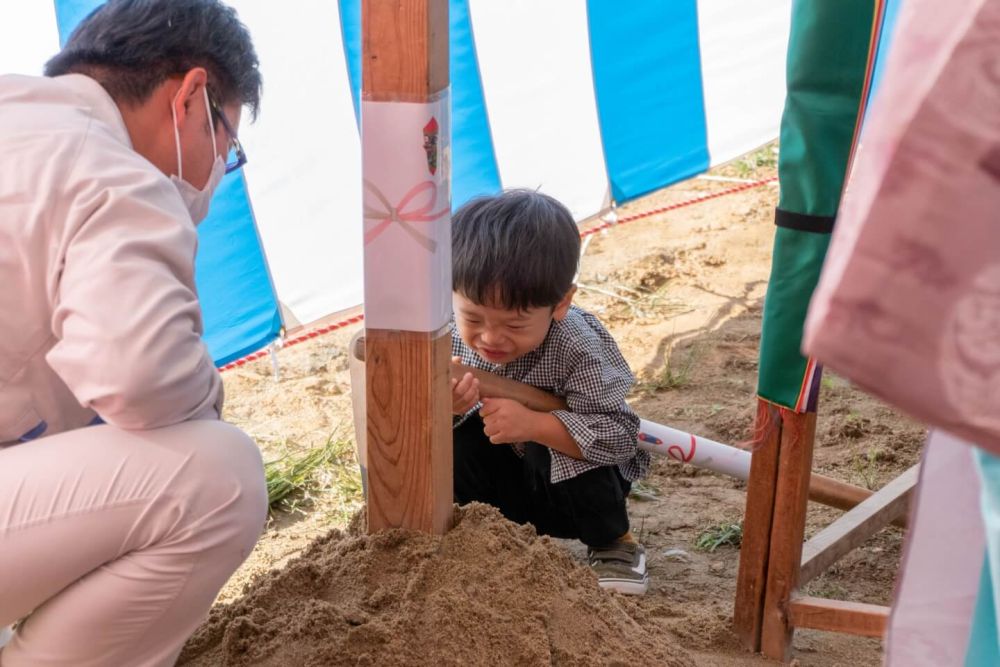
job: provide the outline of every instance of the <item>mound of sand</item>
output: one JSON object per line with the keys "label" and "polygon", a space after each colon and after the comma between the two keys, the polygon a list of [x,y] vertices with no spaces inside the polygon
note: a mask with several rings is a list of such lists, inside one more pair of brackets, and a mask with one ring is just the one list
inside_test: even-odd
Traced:
{"label": "mound of sand", "polygon": [[486,505],[472,505],[456,510],[456,526],[443,538],[398,530],[370,536],[353,527],[346,533],[336,531],[316,541],[301,557],[249,587],[242,599],[214,610],[186,646],[178,664],[187,666],[424,664],[609,665],[657,664],[669,667],[691,664],[689,657],[661,627],[628,598],[600,590],[591,571],[573,560],[565,549],[526,526],[515,525]]}

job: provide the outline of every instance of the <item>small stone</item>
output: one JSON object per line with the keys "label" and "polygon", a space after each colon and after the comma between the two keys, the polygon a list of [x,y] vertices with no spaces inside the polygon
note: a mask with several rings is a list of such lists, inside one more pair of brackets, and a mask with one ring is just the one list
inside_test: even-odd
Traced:
{"label": "small stone", "polygon": [[720,561],[709,564],[709,571],[714,574],[722,574],[725,569],[725,563]]}
{"label": "small stone", "polygon": [[682,549],[676,548],[663,550],[662,555],[669,560],[676,562],[681,562],[688,563],[692,561],[690,554]]}
{"label": "small stone", "polygon": [[708,256],[703,260],[703,264],[707,266],[714,267],[718,267],[726,265],[726,260],[723,256],[713,254]]}

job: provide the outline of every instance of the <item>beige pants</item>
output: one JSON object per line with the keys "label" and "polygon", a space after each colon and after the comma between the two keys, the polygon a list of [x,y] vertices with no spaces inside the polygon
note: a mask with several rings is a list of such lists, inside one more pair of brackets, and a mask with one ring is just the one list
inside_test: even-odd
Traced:
{"label": "beige pants", "polygon": [[127,432],[104,424],[0,449],[0,627],[27,617],[0,655],[0,667],[91,666],[125,667],[173,665],[184,642],[203,619],[221,587],[252,550],[265,522],[267,505],[260,453],[252,441],[237,428],[219,421],[193,421],[153,431]]}

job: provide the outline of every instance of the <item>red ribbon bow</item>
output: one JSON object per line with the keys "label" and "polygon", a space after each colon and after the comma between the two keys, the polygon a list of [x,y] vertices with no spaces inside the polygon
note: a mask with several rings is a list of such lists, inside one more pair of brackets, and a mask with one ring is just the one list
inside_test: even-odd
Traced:
{"label": "red ribbon bow", "polygon": [[[438,188],[436,182],[428,180],[418,184],[409,190],[400,201],[398,207],[393,207],[383,193],[372,182],[364,180],[364,189],[382,204],[382,210],[370,207],[367,200],[364,205],[364,218],[366,223],[370,221],[378,223],[365,232],[364,241],[366,246],[384,232],[394,223],[399,224],[404,231],[431,253],[436,252],[437,242],[417,229],[414,223],[434,222],[450,212],[447,207],[438,211],[433,211],[437,196]],[[426,200],[422,205],[412,207],[414,200],[427,193]]]}

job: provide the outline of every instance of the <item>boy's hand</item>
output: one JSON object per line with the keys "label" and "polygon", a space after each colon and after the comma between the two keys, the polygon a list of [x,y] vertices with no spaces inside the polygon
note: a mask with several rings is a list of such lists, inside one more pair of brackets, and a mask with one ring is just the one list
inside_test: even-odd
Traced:
{"label": "boy's hand", "polygon": [[[470,411],[480,401],[479,390],[479,382],[470,371],[460,378],[451,378],[451,382],[453,403],[453,414],[458,415],[463,415]],[[452,361],[455,363],[460,363],[460,358],[454,357]]]}
{"label": "boy's hand", "polygon": [[515,400],[500,398],[485,398],[479,414],[484,423],[484,432],[493,444],[510,444],[534,441],[534,418],[538,414]]}

